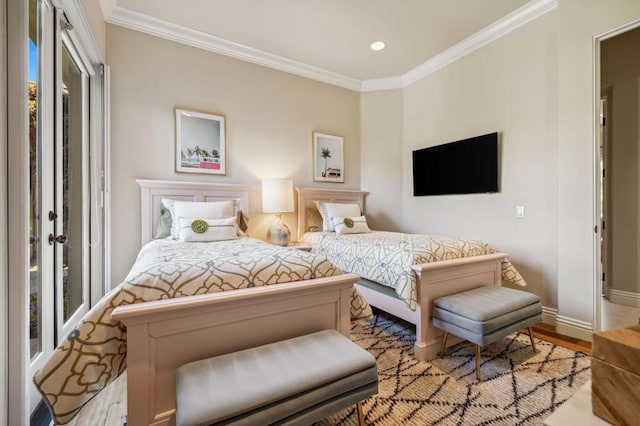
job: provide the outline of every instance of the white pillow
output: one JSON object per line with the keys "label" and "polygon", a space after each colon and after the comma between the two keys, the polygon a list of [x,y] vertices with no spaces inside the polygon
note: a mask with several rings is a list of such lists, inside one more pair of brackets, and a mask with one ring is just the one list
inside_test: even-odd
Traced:
{"label": "white pillow", "polygon": [[333,217],[332,220],[335,230],[336,234],[349,234],[366,233],[371,232],[367,224],[365,216],[359,216],[355,217]]}
{"label": "white pillow", "polygon": [[358,204],[346,203],[333,203],[321,201],[315,201],[316,205],[323,219],[323,232],[335,232],[334,225],[332,221],[332,217],[357,217],[361,215],[360,207]]}
{"label": "white pillow", "polygon": [[179,227],[179,240],[186,242],[204,242],[238,239],[238,230],[235,216],[223,219],[205,219],[178,217]]}
{"label": "white pillow", "polygon": [[184,217],[187,218],[198,218],[221,219],[230,217],[234,215],[234,206],[235,204],[233,200],[217,202],[193,202],[164,199],[161,201],[171,213],[172,221],[171,237],[175,239],[179,238],[179,234],[180,226],[179,222],[176,218]]}

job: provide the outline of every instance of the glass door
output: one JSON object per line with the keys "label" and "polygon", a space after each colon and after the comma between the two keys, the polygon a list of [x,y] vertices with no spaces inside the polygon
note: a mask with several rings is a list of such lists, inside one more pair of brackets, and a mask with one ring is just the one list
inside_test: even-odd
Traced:
{"label": "glass door", "polygon": [[[54,74],[46,69],[53,70],[54,26],[54,10],[46,1],[29,1],[29,53],[28,57],[29,129],[29,198],[30,202],[29,219],[29,329],[30,371],[32,376],[52,352],[55,345],[54,324],[54,250],[47,240],[48,235],[54,231],[54,220],[53,211],[54,189],[52,185],[54,143],[54,100],[53,89]],[[39,402],[39,396],[34,391],[30,393],[30,406],[32,412]]]}
{"label": "glass door", "polygon": [[[29,159],[30,179],[29,244],[30,248],[29,287],[30,377],[39,369],[58,343],[66,337],[89,307],[90,270],[89,225],[90,220],[89,137],[89,74],[66,32],[69,27],[61,13],[46,0],[31,0],[29,4],[29,109],[30,116]],[[30,389],[30,406],[32,413],[40,400],[40,395],[32,385]]]}
{"label": "glass door", "polygon": [[88,309],[89,297],[89,223],[88,124],[88,84],[89,78],[72,44],[63,32],[61,35],[58,89],[58,100],[59,110],[58,119],[59,129],[57,133],[55,174],[56,234],[51,236],[55,249],[56,273],[56,311],[57,341],[65,337]]}

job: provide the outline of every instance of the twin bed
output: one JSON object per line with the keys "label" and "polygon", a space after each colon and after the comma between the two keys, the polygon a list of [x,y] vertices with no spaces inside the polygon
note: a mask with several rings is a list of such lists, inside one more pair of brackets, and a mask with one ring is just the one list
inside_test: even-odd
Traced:
{"label": "twin bed", "polygon": [[[437,297],[484,285],[500,285],[503,276],[518,284],[524,283],[504,255],[485,245],[458,254],[466,257],[450,260],[447,254],[423,263],[410,262],[398,273],[407,280],[399,292],[375,281],[385,281],[345,262],[345,252],[334,247],[346,247],[345,240],[322,245],[322,233],[306,233],[316,201],[355,203],[363,210],[365,192],[357,191],[298,188],[298,226],[300,238],[313,247],[314,253],[274,246],[250,238],[202,244],[160,240],[152,241],[158,226],[162,199],[209,202],[234,200],[242,212],[248,212],[249,186],[241,185],[138,180],[141,190],[141,241],[144,246],[125,281],[106,295],[85,317],[80,324],[56,350],[50,360],[33,378],[50,407],[55,423],[64,424],[71,420],[84,404],[127,367],[128,421],[131,425],[175,425],[175,368],[188,362],[327,329],[335,329],[349,337],[350,318],[370,315],[370,304],[416,325],[415,357],[424,361],[437,354],[439,333],[431,325],[431,301]],[[363,234],[365,240],[374,241],[383,235]],[[420,244],[405,241],[403,246]],[[376,257],[373,262],[387,264]]]}
{"label": "twin bed", "polygon": [[[356,204],[364,214],[364,198],[367,192],[351,190],[339,190],[312,188],[296,188],[297,195],[298,235],[299,240],[311,246],[312,250],[325,256],[340,269],[360,275],[361,279],[356,283],[356,287],[369,304],[416,325],[416,339],[414,347],[414,357],[420,360],[432,359],[439,352],[441,331],[432,326],[432,303],[434,299],[485,285],[500,286],[503,280],[521,286],[527,285],[520,275],[507,259],[506,255],[479,241],[453,238],[383,232],[338,235],[334,232],[317,232],[318,223],[313,223],[318,201],[335,203]],[[448,346],[457,343],[460,339],[449,339]]]}

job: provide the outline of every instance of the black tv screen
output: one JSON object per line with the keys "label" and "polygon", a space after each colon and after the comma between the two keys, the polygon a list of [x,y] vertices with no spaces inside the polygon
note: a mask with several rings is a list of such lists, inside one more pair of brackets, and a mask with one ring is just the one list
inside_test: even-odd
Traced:
{"label": "black tv screen", "polygon": [[454,194],[487,193],[498,192],[498,132],[449,143],[430,147],[413,151],[413,176],[414,196],[420,196]]}

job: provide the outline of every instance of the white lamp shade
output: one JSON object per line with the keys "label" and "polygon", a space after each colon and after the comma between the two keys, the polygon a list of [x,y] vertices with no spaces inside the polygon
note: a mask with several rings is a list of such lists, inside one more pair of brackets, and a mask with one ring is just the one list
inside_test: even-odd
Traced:
{"label": "white lamp shade", "polygon": [[263,213],[271,213],[294,212],[293,182],[291,179],[266,179],[262,181],[262,193]]}

